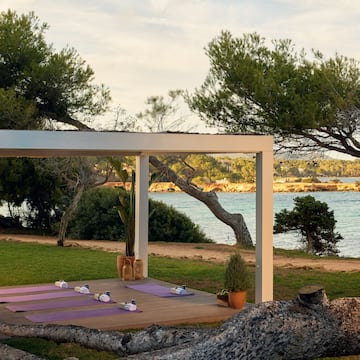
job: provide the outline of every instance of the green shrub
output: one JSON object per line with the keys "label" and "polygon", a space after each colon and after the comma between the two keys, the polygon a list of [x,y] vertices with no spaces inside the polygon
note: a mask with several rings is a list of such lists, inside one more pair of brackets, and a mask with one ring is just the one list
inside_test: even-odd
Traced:
{"label": "green shrub", "polygon": [[246,263],[239,253],[234,253],[236,254],[232,254],[228,263],[225,271],[224,282],[224,289],[231,291],[243,291],[248,289],[251,285],[251,283],[249,275],[249,271]]}
{"label": "green shrub", "polygon": [[197,243],[212,242],[203,232],[198,225],[194,224],[188,216],[178,211],[174,207],[166,205],[162,202],[150,199],[149,209],[150,207],[149,232],[149,241],[161,241],[176,242]]}
{"label": "green shrub", "polygon": [[123,238],[124,234],[124,226],[120,220],[117,211],[115,207],[118,203],[118,199],[117,192],[111,188],[102,187],[88,190],[82,196],[78,206],[68,227],[68,234],[71,238],[93,240],[91,239],[102,240],[119,240]]}
{"label": "green shrub", "polygon": [[[118,192],[116,189],[103,187],[89,190],[84,193],[69,225],[68,230],[68,236],[72,238],[89,240],[93,239],[102,240],[123,240],[125,236],[124,227],[115,208],[118,204]],[[161,202],[149,199],[149,211],[150,215],[149,224],[149,241],[166,241],[195,243],[208,242],[212,242],[201,230],[198,225],[194,224],[189,217],[173,208]]]}

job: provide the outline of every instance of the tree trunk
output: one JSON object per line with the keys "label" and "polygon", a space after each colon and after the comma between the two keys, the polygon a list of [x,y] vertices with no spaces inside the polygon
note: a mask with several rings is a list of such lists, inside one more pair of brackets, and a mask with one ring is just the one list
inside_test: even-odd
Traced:
{"label": "tree trunk", "polygon": [[139,359],[192,359],[196,360],[223,359],[229,360],[234,359],[311,359],[319,357],[353,355],[360,354],[360,298],[344,298],[329,302],[323,289],[314,290],[315,296],[310,296],[309,303],[306,296],[302,296],[301,300],[267,302],[249,306],[215,329],[202,328],[180,328],[152,326],[144,330],[132,333],[120,333],[113,331],[102,331],[74,326],[48,325],[11,325],[0,323],[0,333],[11,336],[36,337],[53,340],[57,342],[75,342],[84,346],[100,350],[111,351],[123,357]]}
{"label": "tree trunk", "polygon": [[81,198],[81,196],[85,189],[85,185],[81,184],[77,187],[77,188],[74,196],[70,204],[66,210],[64,212],[61,218],[61,220],[59,228],[57,245],[60,246],[64,246],[65,238],[68,225],[72,215],[76,209],[79,202]]}
{"label": "tree trunk", "polygon": [[149,156],[149,161],[153,166],[161,172],[172,182],[176,185],[183,191],[191,196],[204,203],[218,219],[231,227],[234,232],[237,244],[248,246],[253,246],[251,236],[243,217],[240,213],[235,214],[227,212],[221,205],[215,192],[204,192],[193,184],[186,181],[180,177],[171,169],[153,156]]}

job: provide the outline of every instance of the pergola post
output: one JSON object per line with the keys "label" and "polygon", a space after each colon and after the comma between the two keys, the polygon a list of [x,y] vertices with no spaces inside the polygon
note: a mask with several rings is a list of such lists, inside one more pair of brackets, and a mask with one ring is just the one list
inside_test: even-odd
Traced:
{"label": "pergola post", "polygon": [[146,279],[148,276],[148,215],[149,213],[148,208],[149,166],[149,156],[141,155],[136,157],[136,174],[135,197],[135,257],[143,261],[143,274]]}
{"label": "pergola post", "polygon": [[268,151],[256,154],[256,270],[255,299],[256,303],[273,300],[273,153]]}

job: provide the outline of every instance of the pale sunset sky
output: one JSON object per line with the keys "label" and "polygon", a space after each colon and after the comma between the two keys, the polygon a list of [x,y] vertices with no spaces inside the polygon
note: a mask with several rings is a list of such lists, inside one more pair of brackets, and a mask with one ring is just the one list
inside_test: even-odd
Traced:
{"label": "pale sunset sky", "polygon": [[10,9],[22,13],[35,12],[42,22],[47,22],[50,27],[46,34],[46,39],[58,50],[66,46],[74,47],[85,61],[94,69],[97,83],[102,83],[111,89],[113,107],[120,106],[132,115],[144,109],[146,98],[153,95],[166,95],[169,90],[183,89],[191,92],[201,85],[209,69],[208,59],[203,48],[223,30],[229,30],[233,36],[241,37],[245,33],[256,31],[267,39],[291,38],[298,49],[304,48],[309,54],[312,48],[320,50],[327,56],[332,56],[336,53],[360,59],[359,35],[360,31],[360,1],[354,0],[180,0],[0,0],[0,11]]}

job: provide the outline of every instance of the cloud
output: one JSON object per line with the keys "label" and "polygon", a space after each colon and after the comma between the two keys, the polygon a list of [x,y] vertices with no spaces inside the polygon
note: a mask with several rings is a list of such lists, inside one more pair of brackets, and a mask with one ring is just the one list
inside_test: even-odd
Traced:
{"label": "cloud", "polygon": [[110,87],[115,106],[119,104],[133,113],[141,111],[146,97],[153,95],[165,95],[168,90],[179,88],[191,90],[200,86],[207,73],[209,64],[203,48],[222,30],[227,29],[235,36],[242,36],[243,33],[256,31],[268,39],[277,38],[291,38],[299,48],[311,49],[315,48],[331,56],[337,51],[341,54],[359,58],[358,37],[360,30],[360,8],[357,1],[345,0],[184,0],[144,0],[140,1],[126,0],[75,0],[60,0],[56,2],[41,0],[2,0],[1,9],[12,8],[19,12],[34,10],[41,20],[49,23],[50,29],[47,34],[47,38],[58,50],[68,45],[74,47],[95,71],[96,81]]}
{"label": "cloud", "polygon": [[312,48],[318,49],[328,56],[332,56],[337,52],[350,57],[360,58],[360,50],[357,44],[357,39],[360,29],[360,24],[358,20],[360,15],[360,8],[357,1],[337,0],[319,0],[315,1],[307,0],[298,1],[292,0],[278,0],[279,5],[288,7],[291,11],[290,15],[267,25],[265,29],[267,33],[272,34],[278,33],[281,37],[291,38],[298,46],[309,50]]}

